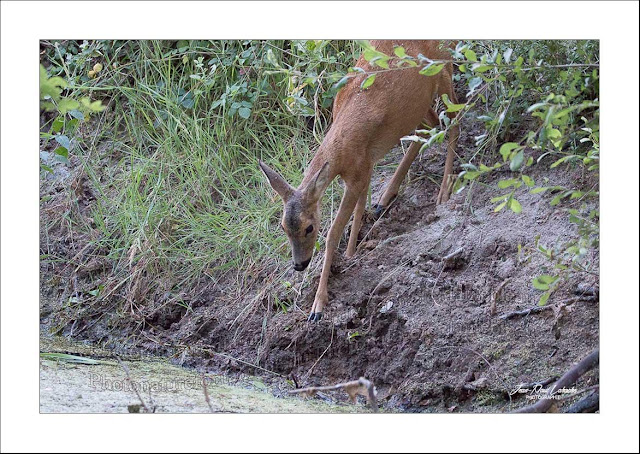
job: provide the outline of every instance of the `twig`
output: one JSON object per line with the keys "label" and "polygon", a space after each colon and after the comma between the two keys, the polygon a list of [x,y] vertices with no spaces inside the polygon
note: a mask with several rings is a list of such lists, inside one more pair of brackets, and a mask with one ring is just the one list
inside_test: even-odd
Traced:
{"label": "twig", "polygon": [[599,391],[595,391],[578,401],[571,405],[566,411],[566,413],[592,413],[599,410]]}
{"label": "twig", "polygon": [[507,283],[509,281],[509,277],[501,283],[491,297],[490,310],[490,314],[491,316],[495,316],[496,312],[496,307],[497,301],[499,298],[504,287]]}
{"label": "twig", "polygon": [[464,251],[464,247],[459,248],[453,252],[445,256],[442,260],[446,268],[447,268],[451,269],[455,267],[455,263],[457,259],[461,256]]}
{"label": "twig", "polygon": [[223,353],[217,352],[210,348],[202,347],[192,347],[181,344],[177,344],[176,347],[198,351],[206,352],[213,356],[218,356],[229,359],[250,367],[272,374],[285,379],[288,377],[278,373],[254,364],[248,362],[231,356]]}
{"label": "twig", "polygon": [[556,399],[558,401],[565,401],[576,397],[582,394],[590,392],[595,390],[599,390],[600,387],[598,383],[598,385],[588,386],[590,387],[585,388],[574,393],[571,393],[564,397]]}
{"label": "twig", "polygon": [[211,403],[206,382],[206,377],[204,373],[202,375],[202,383],[205,400],[209,408],[211,413],[215,413],[215,412]]}
{"label": "twig", "polygon": [[[554,395],[557,390],[573,384],[585,373],[599,364],[599,348],[597,348],[569,370],[551,387],[548,393],[550,397]],[[546,398],[548,399],[540,399],[539,401],[532,405],[524,407],[515,411],[515,413],[545,413],[550,409],[555,401],[553,398]]]}
{"label": "twig", "polygon": [[518,311],[514,311],[500,316],[499,318],[506,320],[520,316],[525,316],[536,313],[551,309],[555,306],[551,305],[546,305],[544,306],[535,306],[531,308],[523,310]]}
{"label": "twig", "polygon": [[544,387],[549,385],[552,383],[556,382],[559,378],[560,377],[556,375],[549,378],[543,381],[537,382],[533,382],[519,385],[521,389],[530,389],[538,387]]}
{"label": "twig", "polygon": [[130,384],[135,393],[140,401],[143,407],[147,413],[152,413],[151,411],[142,398],[139,392],[135,383],[131,378],[128,367],[123,363],[119,356],[115,356],[126,375],[126,379]]}
{"label": "twig", "polygon": [[372,382],[361,376],[358,380],[338,384],[329,386],[311,387],[289,391],[290,394],[298,394],[300,393],[310,397],[321,391],[325,391],[343,389],[347,392],[352,403],[356,403],[356,396],[360,395],[364,396],[374,412],[378,411],[377,401],[375,388]]}
{"label": "twig", "polygon": [[506,314],[502,315],[498,318],[506,320],[519,316],[525,316],[533,313],[537,313],[548,309],[552,309],[558,306],[568,306],[576,302],[581,301],[596,301],[596,296],[584,295],[586,296],[580,296],[574,297],[561,301],[557,303],[543,306],[535,306],[531,308],[523,310],[511,312]]}

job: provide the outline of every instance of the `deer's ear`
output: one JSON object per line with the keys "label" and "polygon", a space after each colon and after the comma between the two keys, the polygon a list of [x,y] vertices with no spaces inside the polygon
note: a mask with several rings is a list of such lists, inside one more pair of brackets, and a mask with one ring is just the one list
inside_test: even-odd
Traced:
{"label": "deer's ear", "polygon": [[319,200],[328,186],[330,182],[329,162],[326,162],[320,170],[316,172],[314,176],[307,185],[304,190],[307,196],[311,199],[315,201]]}
{"label": "deer's ear", "polygon": [[285,203],[291,196],[295,192],[294,188],[289,185],[284,178],[271,168],[261,161],[259,161],[259,165],[262,171],[265,175],[271,187],[278,193]]}

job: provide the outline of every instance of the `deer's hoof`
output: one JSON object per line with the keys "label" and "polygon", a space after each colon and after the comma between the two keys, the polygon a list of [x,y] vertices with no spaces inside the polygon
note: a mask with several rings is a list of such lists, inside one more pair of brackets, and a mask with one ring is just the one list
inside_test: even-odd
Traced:
{"label": "deer's hoof", "polygon": [[308,322],[312,322],[314,323],[318,322],[322,319],[323,313],[321,312],[313,312],[309,315],[308,320]]}

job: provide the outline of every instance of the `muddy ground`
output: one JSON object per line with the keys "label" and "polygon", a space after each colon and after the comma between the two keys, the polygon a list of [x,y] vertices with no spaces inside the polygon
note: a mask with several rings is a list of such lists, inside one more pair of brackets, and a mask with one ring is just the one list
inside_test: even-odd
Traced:
{"label": "muddy ground", "polygon": [[[533,402],[521,394],[509,395],[519,384],[545,381],[561,374],[599,345],[599,302],[594,298],[562,307],[579,286],[598,287],[598,257],[594,255],[592,272],[574,276],[550,297],[548,310],[506,319],[500,317],[513,311],[536,307],[541,292],[532,288],[531,279],[548,269],[546,259],[534,253],[527,261],[518,249],[533,245],[537,235],[542,244],[552,245],[570,239],[576,232],[566,213],[549,204],[552,195],[517,192],[523,213],[493,212],[497,175],[456,195],[444,205],[434,205],[438,186],[433,177],[442,174],[443,149],[435,149],[416,160],[398,198],[381,220],[376,221],[368,214],[362,232],[363,241],[357,254],[348,261],[339,253],[329,283],[330,303],[320,324],[306,323],[319,277],[322,254],[316,254],[306,274],[288,270],[282,278],[291,284],[283,287],[267,269],[244,280],[243,295],[238,295],[238,274],[207,277],[181,295],[186,306],[156,301],[155,310],[140,321],[115,309],[127,304],[114,291],[112,299],[103,301],[101,313],[70,317],[68,284],[59,282],[60,267],[44,262],[41,267],[41,320],[43,331],[97,344],[120,353],[142,352],[171,358],[174,364],[227,375],[253,373],[275,387],[331,384],[364,376],[376,383],[380,404],[388,411],[436,412],[507,412]],[[47,216],[47,209],[56,205],[55,188],[74,184],[88,211],[91,191],[79,168],[74,169],[57,184],[41,186],[53,196],[41,204],[41,216]],[[89,289],[104,281],[112,264],[102,262],[78,268],[68,275],[76,287]],[[531,174],[537,181],[547,177],[549,184],[579,184],[589,188],[598,181],[583,181],[579,171],[568,168],[549,169],[547,164]],[[395,168],[402,151],[394,150],[375,171],[371,200],[376,201]],[[65,240],[53,230],[40,240],[63,256],[76,257],[82,253],[83,242]],[[473,153],[473,129],[464,130],[460,143],[461,154]],[[599,383],[597,368],[584,376],[576,386],[580,389]]]}
{"label": "muddy ground", "polygon": [[[195,371],[169,364],[166,359],[135,355],[114,359],[112,352],[81,343],[74,343],[58,338],[54,340],[44,338],[40,347],[48,352],[40,357],[40,413],[274,413],[341,413],[363,411],[360,406],[348,404],[336,404],[331,402],[331,392],[322,393],[319,399],[311,399],[296,395],[290,395],[287,389],[279,389],[269,386],[254,376],[236,374],[232,377],[218,374],[201,374]],[[91,358],[87,363],[73,361],[79,358]],[[73,356],[56,356],[58,352],[65,352]]]}

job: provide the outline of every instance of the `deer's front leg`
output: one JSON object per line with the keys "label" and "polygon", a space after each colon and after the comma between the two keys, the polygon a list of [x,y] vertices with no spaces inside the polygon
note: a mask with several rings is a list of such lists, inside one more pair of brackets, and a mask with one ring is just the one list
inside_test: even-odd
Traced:
{"label": "deer's front leg", "polygon": [[322,271],[318,288],[315,297],[314,303],[308,321],[319,321],[322,316],[324,308],[328,302],[328,294],[327,285],[334,254],[336,250],[345,227],[355,207],[362,188],[355,189],[347,186],[340,205],[338,212],[328,233],[324,261]]}

